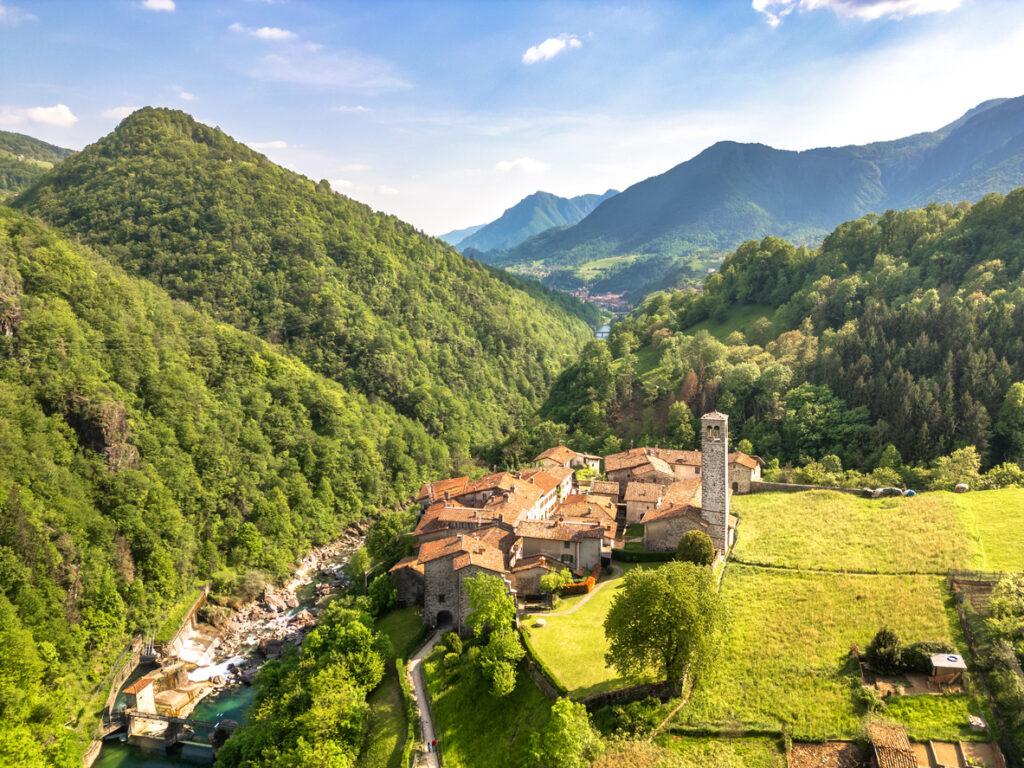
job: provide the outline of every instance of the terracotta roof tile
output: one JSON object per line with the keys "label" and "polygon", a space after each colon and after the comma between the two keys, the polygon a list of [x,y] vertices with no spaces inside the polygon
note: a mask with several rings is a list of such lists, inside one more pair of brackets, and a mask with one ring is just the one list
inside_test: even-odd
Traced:
{"label": "terracotta roof tile", "polygon": [[569,464],[576,456],[576,452],[565,446],[559,445],[550,448],[541,453],[535,460],[536,463],[546,459],[552,460],[561,465]]}
{"label": "terracotta roof tile", "polygon": [[605,481],[592,481],[590,489],[590,494],[597,494],[618,497],[619,493],[619,484],[615,482]]}
{"label": "terracotta roof tile", "polygon": [[443,499],[446,491],[453,495],[461,492],[468,482],[468,477],[465,476],[461,477],[429,482],[423,484],[417,497],[417,501],[422,501],[426,499]]}
{"label": "terracotta roof tile", "polygon": [[[519,479],[532,483],[542,490],[544,494],[550,493],[560,485],[561,481],[545,468],[535,468],[524,470],[519,473]],[[551,470],[562,469],[552,467]]]}
{"label": "terracotta roof tile", "polygon": [[604,457],[605,471],[610,472],[633,468],[647,462],[647,449],[641,447]]}
{"label": "terracotta roof tile", "polygon": [[700,528],[706,529],[708,524],[701,515],[699,509],[689,504],[678,504],[676,505],[667,505],[649,510],[645,513],[640,523],[645,524],[673,518],[686,517],[698,524]]}
{"label": "terracotta roof tile", "polygon": [[649,502],[658,503],[663,498],[666,488],[665,486],[655,483],[638,482],[634,481],[627,484],[624,500],[627,502]]}
{"label": "terracotta roof tile", "polygon": [[418,555],[412,555],[401,560],[389,569],[389,572],[395,572],[407,568],[414,570],[421,574],[424,572],[423,566],[419,561]]}
{"label": "terracotta roof tile", "polygon": [[606,535],[604,526],[596,523],[588,522],[577,523],[572,521],[553,520],[545,521],[525,521],[518,526],[517,533],[524,538],[530,538],[563,541],[578,541],[588,538],[602,538]]}
{"label": "terracotta roof tile", "polygon": [[872,721],[867,724],[867,732],[875,751],[876,758],[879,768],[917,768],[917,759],[904,727],[879,721]]}
{"label": "terracotta roof tile", "polygon": [[751,456],[741,452],[733,452],[729,454],[728,460],[730,464],[735,463],[753,469],[759,465],[764,463],[760,457]]}

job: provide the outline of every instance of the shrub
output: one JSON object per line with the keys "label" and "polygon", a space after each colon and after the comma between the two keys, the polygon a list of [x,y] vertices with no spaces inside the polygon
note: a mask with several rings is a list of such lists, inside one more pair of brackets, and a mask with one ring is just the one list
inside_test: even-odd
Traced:
{"label": "shrub", "polygon": [[460,655],[454,652],[450,652],[444,655],[443,660],[444,667],[447,669],[454,669],[458,664],[460,659]]}
{"label": "shrub", "polygon": [[443,636],[443,643],[450,654],[460,655],[463,650],[463,642],[459,635],[455,631],[450,631]]}
{"label": "shrub", "polygon": [[887,628],[881,628],[872,640],[866,651],[865,655],[873,671],[883,675],[892,675],[902,673],[906,668],[903,659],[903,650],[898,637],[893,631]]}
{"label": "shrub", "polygon": [[618,549],[612,549],[613,559],[623,562],[667,562],[675,559],[675,551],[659,552],[637,551]]}
{"label": "shrub", "polygon": [[932,655],[943,653],[956,653],[957,651],[950,643],[943,641],[922,641],[910,645],[903,649],[902,660],[904,669],[911,670],[927,674],[931,674],[931,664],[930,659]]}
{"label": "shrub", "polygon": [[676,551],[676,559],[705,566],[709,565],[714,561],[715,553],[715,547],[710,537],[704,532],[697,530],[691,530],[683,534],[678,543]]}
{"label": "shrub", "polygon": [[614,730],[615,734],[627,738],[644,738],[653,731],[661,719],[661,704],[655,697],[649,697],[640,701],[636,701],[620,706],[614,706],[611,711]]}
{"label": "shrub", "polygon": [[873,713],[878,712],[885,707],[884,702],[876,690],[862,685],[857,685],[854,690],[853,695],[854,704],[861,711],[865,713]]}

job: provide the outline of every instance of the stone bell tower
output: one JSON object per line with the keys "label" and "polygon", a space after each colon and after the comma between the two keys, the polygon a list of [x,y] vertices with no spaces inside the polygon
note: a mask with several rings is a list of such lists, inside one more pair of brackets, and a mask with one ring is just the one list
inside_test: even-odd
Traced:
{"label": "stone bell tower", "polygon": [[701,446],[702,450],[701,471],[701,497],[702,517],[707,521],[709,528],[708,532],[715,546],[724,556],[728,548],[729,496],[728,469],[728,415],[714,411],[704,415],[701,419]]}

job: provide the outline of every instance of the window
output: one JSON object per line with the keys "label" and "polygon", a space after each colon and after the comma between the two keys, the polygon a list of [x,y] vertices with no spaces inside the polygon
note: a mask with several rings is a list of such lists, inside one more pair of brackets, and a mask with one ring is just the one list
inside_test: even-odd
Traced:
{"label": "window", "polygon": [[701,467],[696,467],[695,469],[695,473],[696,475],[700,475],[701,471]]}
{"label": "window", "polygon": [[567,542],[563,542],[563,549],[569,549],[570,547],[570,542],[566,541]]}
{"label": "window", "polygon": [[438,594],[438,602],[443,604],[445,601],[445,596],[444,594],[440,594],[439,596]]}

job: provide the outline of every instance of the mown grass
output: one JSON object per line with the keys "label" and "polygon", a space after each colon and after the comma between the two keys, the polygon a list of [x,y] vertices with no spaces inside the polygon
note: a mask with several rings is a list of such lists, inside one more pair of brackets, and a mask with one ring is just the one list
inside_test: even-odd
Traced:
{"label": "mown grass", "polygon": [[[951,568],[982,568],[981,546],[964,522],[963,500],[969,498],[980,511],[979,518],[988,518],[994,492],[981,492],[964,496],[939,491],[906,498],[864,499],[848,494],[826,491],[811,491],[794,494],[762,493],[733,497],[732,509],[740,518],[734,555],[738,561],[789,567],[841,571],[845,570],[887,573],[944,573]],[[1018,524],[1024,526],[1024,490],[1016,489],[1020,508]],[[1014,539],[1024,546],[1024,535],[1017,531]]]}
{"label": "mown grass", "polygon": [[972,539],[979,540],[982,556],[977,566],[986,570],[1024,570],[1024,490],[1016,487],[989,491],[973,492],[966,494],[948,494],[955,499],[964,527]]}
{"label": "mown grass", "polygon": [[549,719],[550,704],[525,671],[525,665],[520,665],[515,690],[507,697],[496,697],[490,694],[488,685],[464,654],[460,664],[452,670],[444,669],[441,660],[445,650],[439,646],[424,661],[424,670],[440,752],[446,768],[501,768],[520,765],[532,733],[544,727]]}
{"label": "mown grass", "polygon": [[[639,681],[626,678],[605,663],[604,655],[608,648],[603,626],[604,619],[616,594],[621,590],[624,573],[638,565],[631,563],[615,563],[621,573],[610,580],[578,610],[569,615],[537,616],[546,620],[546,627],[534,627],[532,617],[524,617],[522,624],[536,652],[548,667],[575,698],[634,684]],[[566,600],[559,610],[569,607]]]}
{"label": "mown grass", "polygon": [[972,695],[948,695],[942,696],[922,694],[910,696],[889,696],[883,716],[904,726],[910,738],[919,741],[929,740],[942,741],[989,741],[993,736],[987,732],[977,732],[970,730],[968,715],[980,715],[988,723],[992,723],[993,719],[988,707]]}
{"label": "mown grass", "polygon": [[950,621],[942,578],[927,576],[876,576],[806,573],[729,565],[721,588],[729,613],[728,628],[712,669],[698,680],[691,700],[676,718],[681,726],[781,729],[784,725],[795,739],[815,740],[859,736],[863,714],[854,704],[853,692],[860,679],[848,652],[854,643],[863,649],[881,626],[890,626],[907,642],[932,639],[962,644],[958,627]]}
{"label": "mown grass", "polygon": [[696,737],[678,736],[673,734],[658,739],[659,744],[675,753],[694,766],[714,766],[714,768],[783,768],[787,765],[785,751],[779,740],[763,737],[729,738]]}
{"label": "mown grass", "polygon": [[395,654],[400,654],[420,632],[423,626],[418,607],[409,607],[392,611],[377,620],[376,625],[377,629],[387,635],[390,640]]}

